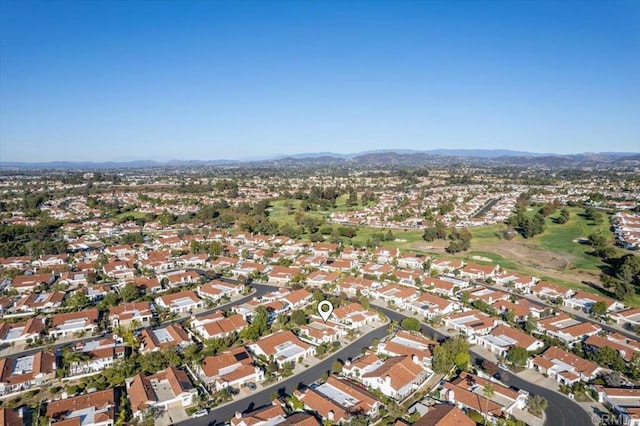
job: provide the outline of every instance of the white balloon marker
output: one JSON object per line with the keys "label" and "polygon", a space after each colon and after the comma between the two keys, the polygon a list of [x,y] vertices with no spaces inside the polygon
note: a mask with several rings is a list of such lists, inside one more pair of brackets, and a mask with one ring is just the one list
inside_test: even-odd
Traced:
{"label": "white balloon marker", "polygon": [[324,301],[319,302],[317,308],[319,314],[325,323],[328,320],[332,313],[334,308],[331,302],[326,300],[322,300]]}

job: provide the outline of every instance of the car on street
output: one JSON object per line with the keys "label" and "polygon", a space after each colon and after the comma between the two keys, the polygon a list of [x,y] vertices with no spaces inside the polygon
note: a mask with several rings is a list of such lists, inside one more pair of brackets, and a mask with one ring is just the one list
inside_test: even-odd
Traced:
{"label": "car on street", "polygon": [[208,409],[204,408],[206,409],[201,409],[192,414],[192,418],[204,417],[205,416],[208,414]]}

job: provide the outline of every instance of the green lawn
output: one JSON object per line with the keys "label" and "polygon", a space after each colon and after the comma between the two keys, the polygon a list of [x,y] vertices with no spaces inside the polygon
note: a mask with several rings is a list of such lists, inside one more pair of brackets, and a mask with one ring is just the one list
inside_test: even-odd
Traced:
{"label": "green lawn", "polygon": [[604,262],[589,253],[593,251],[592,247],[587,244],[576,242],[581,238],[587,238],[591,233],[600,232],[606,236],[609,241],[613,244],[613,236],[607,216],[601,224],[597,225],[578,214],[582,212],[582,209],[570,208],[570,218],[568,222],[564,224],[555,224],[551,218],[546,219],[547,228],[544,233],[539,236],[534,237],[532,240],[542,248],[553,252],[565,255],[569,255],[572,266],[579,269],[600,272],[602,267],[605,266]]}
{"label": "green lawn", "polygon": [[124,217],[133,217],[136,219],[140,219],[145,218],[147,214],[142,212],[134,211],[129,211],[127,212],[123,212],[116,216],[116,218],[121,219]]}

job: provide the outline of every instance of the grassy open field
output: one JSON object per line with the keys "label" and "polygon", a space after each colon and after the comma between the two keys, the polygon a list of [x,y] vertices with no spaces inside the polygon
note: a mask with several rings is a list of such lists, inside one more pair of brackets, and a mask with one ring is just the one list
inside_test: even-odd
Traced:
{"label": "grassy open field", "polygon": [[[546,218],[546,229],[543,234],[527,239],[518,234],[510,241],[498,238],[497,232],[507,227],[501,224],[470,228],[473,238],[470,251],[454,256],[446,254],[447,241],[426,242],[422,240],[422,232],[415,230],[392,230],[395,240],[382,242],[382,244],[437,257],[445,256],[458,258],[471,262],[484,263],[481,258],[489,259],[493,262],[508,270],[534,276],[572,288],[595,293],[604,294],[582,282],[599,283],[599,276],[605,263],[591,254],[592,247],[580,241],[595,232],[600,232],[613,242],[613,235],[607,218],[600,224],[595,224],[582,215],[583,210],[579,208],[569,208],[570,218],[566,224],[559,224],[554,221],[560,211]],[[280,200],[272,203],[270,218],[278,223],[295,225],[295,210],[300,204],[300,200]],[[363,245],[377,233],[386,233],[387,229],[364,227],[357,227],[357,234],[350,242]],[[338,198],[336,208],[323,211],[312,211],[305,213],[312,216],[327,218],[332,212],[358,209],[345,206],[346,196]],[[640,294],[628,301],[630,306],[640,306]],[[338,228],[343,225],[328,224],[322,227]],[[533,216],[538,209],[531,209],[526,213]],[[287,204],[292,205],[291,214],[287,214]],[[308,239],[308,235],[304,234],[302,239]]]}
{"label": "grassy open field", "polygon": [[134,211],[127,211],[129,212],[124,212],[116,216],[119,220],[125,217],[132,217],[136,219],[146,218],[146,213],[142,212]]}

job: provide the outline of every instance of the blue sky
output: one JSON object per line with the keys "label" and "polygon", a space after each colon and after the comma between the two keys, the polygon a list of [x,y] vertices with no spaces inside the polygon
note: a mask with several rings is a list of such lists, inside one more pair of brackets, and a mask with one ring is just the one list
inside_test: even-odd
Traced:
{"label": "blue sky", "polygon": [[640,151],[640,2],[574,2],[314,1],[267,2],[169,1],[55,1],[41,2],[0,0],[0,161],[221,159],[325,151],[345,153],[388,148],[423,149],[447,148],[506,149],[563,153],[607,151]]}

